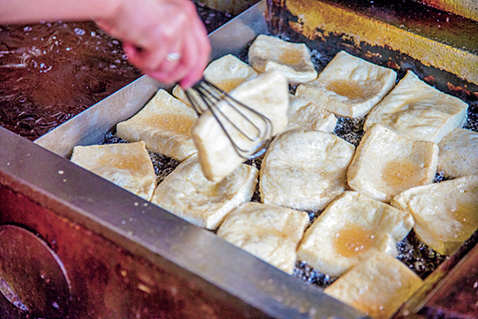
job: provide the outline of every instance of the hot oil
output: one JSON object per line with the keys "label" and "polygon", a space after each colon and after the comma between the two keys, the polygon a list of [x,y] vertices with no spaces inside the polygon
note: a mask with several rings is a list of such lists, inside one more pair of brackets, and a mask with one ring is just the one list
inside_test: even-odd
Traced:
{"label": "hot oil", "polygon": [[[20,25],[0,25],[0,125],[5,128],[30,140],[34,140],[54,128],[133,81],[141,75],[141,71],[129,64],[119,41],[106,34],[91,21],[85,22],[48,22]],[[207,8],[199,2],[195,2],[198,13],[209,33],[231,19],[232,15]]]}
{"label": "hot oil", "polygon": [[406,238],[399,242],[397,246],[398,254],[397,258],[401,261],[417,274],[420,278],[424,279],[434,271],[447,257],[436,252],[418,239],[413,230],[412,230]]}
{"label": "hot oil", "polygon": [[357,118],[339,117],[334,131],[334,134],[342,138],[355,146],[358,146],[364,134],[365,133],[363,129],[365,122],[365,118]]}
{"label": "hot oil", "polygon": [[35,139],[139,77],[141,72],[129,64],[119,42],[97,28],[93,22],[62,22],[46,23],[0,26],[0,67],[2,74],[0,81],[0,122],[3,127],[31,140]]}

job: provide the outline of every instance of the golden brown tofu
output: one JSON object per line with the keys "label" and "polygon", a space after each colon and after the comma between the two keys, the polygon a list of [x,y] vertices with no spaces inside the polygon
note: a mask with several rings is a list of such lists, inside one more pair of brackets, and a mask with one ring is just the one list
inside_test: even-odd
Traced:
{"label": "golden brown tofu", "polygon": [[296,249],[303,235],[305,228],[309,222],[309,218],[307,213],[272,205],[268,205],[257,203],[245,203],[234,210],[227,216],[224,222],[218,231],[218,235],[226,240],[287,273],[292,274],[296,260]]}
{"label": "golden brown tofu", "polygon": [[210,229],[216,229],[222,222],[227,214],[233,209],[241,204],[250,200],[254,192],[257,182],[258,170],[251,166],[245,164],[241,165],[228,176],[219,182],[211,182],[204,177],[196,155],[181,163],[156,189],[151,201],[155,204],[184,219],[198,226]]}
{"label": "golden brown tofu", "polygon": [[423,284],[422,280],[402,263],[396,259],[386,254],[380,253],[376,253],[375,255],[364,261],[348,272],[324,290],[325,293],[367,314],[376,319],[386,319],[393,315],[404,302]]}
{"label": "golden brown tofu", "polygon": [[348,191],[332,202],[307,231],[298,250],[298,258],[323,273],[332,276],[339,276],[368,258],[378,251],[393,256],[397,255],[396,244],[407,236],[414,224],[413,218],[410,213],[396,209],[391,206],[375,200],[356,192]]}
{"label": "golden brown tofu", "polygon": [[478,175],[478,133],[470,130],[458,128],[443,138],[441,142],[438,144],[439,148],[438,171],[443,171],[447,177],[461,177],[469,175]]}
{"label": "golden brown tofu", "polygon": [[409,71],[407,74],[398,84],[370,113],[364,126],[364,130],[368,130],[375,124],[379,124],[388,128],[400,135],[413,141],[431,141],[438,144],[443,138],[456,128],[462,127],[466,119],[468,105],[460,99],[441,92],[422,81],[412,72]]}
{"label": "golden brown tofu", "polygon": [[305,130],[297,129],[285,132],[277,137],[270,145],[261,165],[260,189],[262,202],[302,210],[318,210],[323,209],[336,197],[344,192],[346,185],[346,172],[354,153],[355,147],[351,144],[333,134],[312,130]]}
{"label": "golden brown tofu", "polygon": [[73,151],[71,161],[78,165],[83,167],[121,187],[149,201],[156,186],[156,177],[152,162],[146,149],[144,141],[143,142],[127,143],[102,145],[82,146],[76,146]]}
{"label": "golden brown tofu", "polygon": [[293,43],[285,41],[275,37],[263,35],[259,35],[249,48],[248,59],[251,66],[256,70],[261,73],[272,71],[281,71],[291,83],[305,83],[313,80],[317,77],[317,73],[311,60],[310,52],[307,46],[303,43]]}
{"label": "golden brown tofu", "polygon": [[[203,75],[206,79],[226,92],[229,92],[244,82],[257,77],[257,72],[250,66],[231,54],[229,54],[211,62],[204,71]],[[182,89],[178,84],[172,90],[173,95],[184,103],[190,106],[190,102]]]}
{"label": "golden brown tofu", "polygon": [[289,95],[290,101],[287,115],[288,119],[288,124],[285,130],[298,129],[296,128],[315,130],[326,132],[333,133],[337,122],[337,118],[334,114],[326,110],[315,103],[299,98],[293,95]]}
{"label": "golden brown tofu", "polygon": [[394,197],[391,203],[394,207],[410,212],[414,216],[415,222],[414,231],[421,240],[429,246],[441,254],[450,255],[460,247],[478,228],[478,176],[472,175],[451,180],[419,187],[412,188]]}
{"label": "golden brown tofu", "polygon": [[[201,115],[193,130],[193,138],[198,151],[199,159],[204,174],[209,180],[218,182],[231,173],[246,160],[235,151],[228,137],[212,113],[208,111]],[[229,93],[235,99],[267,117],[272,122],[272,135],[282,132],[287,125],[288,93],[287,81],[281,73],[277,72],[263,73],[255,79],[245,82]],[[230,122],[221,117],[221,122],[236,144],[245,149],[254,149],[257,143],[249,141],[241,132],[253,137],[257,135],[256,129],[250,125],[247,119],[251,120],[262,131],[266,129],[265,124],[255,115],[245,112],[246,117],[242,117],[229,105],[225,102],[220,102],[217,106],[228,118]],[[236,130],[231,123],[237,126],[241,131]],[[220,116],[218,111],[216,115]]]}
{"label": "golden brown tofu", "polygon": [[117,124],[117,136],[129,141],[144,141],[147,149],[173,158],[179,161],[182,161],[197,152],[192,139],[191,132],[193,126],[197,119],[196,112],[190,107],[186,105],[172,96],[164,90],[160,90],[153,98],[143,109],[130,119]]}
{"label": "golden brown tofu", "polygon": [[431,183],[435,175],[438,159],[438,147],[435,143],[426,141],[412,141],[400,136],[389,129],[377,124],[364,134],[347,173],[348,183],[352,189],[377,200],[388,202],[396,195],[410,188]]}
{"label": "golden brown tofu", "polygon": [[395,86],[396,72],[390,69],[376,65],[342,51],[341,50],[319,75],[315,81],[305,84],[300,85],[295,92],[297,96],[315,103],[333,113],[339,116],[354,117],[363,117]]}

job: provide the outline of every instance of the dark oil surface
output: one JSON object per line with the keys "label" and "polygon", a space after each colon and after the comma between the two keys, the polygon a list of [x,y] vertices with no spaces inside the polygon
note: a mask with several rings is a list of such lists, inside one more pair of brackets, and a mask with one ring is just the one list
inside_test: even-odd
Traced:
{"label": "dark oil surface", "polygon": [[[30,140],[34,140],[141,76],[141,71],[128,63],[120,42],[107,34],[90,21],[81,22],[48,22],[20,25],[0,25],[0,125],[5,128]],[[197,10],[209,33],[229,20],[233,16],[210,9],[198,3]]]}
{"label": "dark oil surface", "polygon": [[0,122],[3,127],[31,140],[35,139],[134,80],[141,75],[140,71],[128,63],[119,42],[97,28],[93,22],[55,22],[26,25],[14,25],[0,26],[0,68],[1,72],[0,83]]}

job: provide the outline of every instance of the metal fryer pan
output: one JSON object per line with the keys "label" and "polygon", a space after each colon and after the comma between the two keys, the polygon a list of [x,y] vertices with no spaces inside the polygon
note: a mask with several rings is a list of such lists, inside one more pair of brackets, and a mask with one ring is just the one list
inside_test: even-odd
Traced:
{"label": "metal fryer pan", "polygon": [[[100,235],[136,256],[140,256],[163,271],[174,273],[186,279],[202,295],[210,296],[236,306],[231,309],[231,317],[321,318],[325,317],[358,318],[364,316],[360,312],[325,295],[318,289],[289,276],[225,241],[208,231],[190,224],[75,165],[66,158],[76,144],[86,145],[101,142],[106,132],[119,121],[126,119],[138,111],[154,94],[160,86],[149,78],[142,77],[39,139],[34,144],[0,127],[0,186],[31,198],[42,206],[96,234]],[[230,24],[210,35],[214,53],[213,58],[229,53],[236,53],[259,33],[267,32],[264,15],[266,3],[262,2],[236,19]]]}
{"label": "metal fryer pan", "polygon": [[[64,158],[69,156],[74,146],[97,144],[103,141],[106,132],[119,122],[128,118],[140,110],[161,86],[147,77],[143,77],[35,141],[49,152],[4,130],[0,130],[1,141],[7,146],[0,150],[0,182],[20,191],[25,189],[25,185],[43,195],[38,200],[61,215],[88,228],[130,251],[161,267],[166,263],[174,271],[185,272],[199,282],[207,282],[205,289],[213,292],[217,290],[241,300],[255,310],[245,310],[249,315],[257,310],[265,316],[281,318],[298,318],[302,317],[323,318],[327,317],[348,318],[363,317],[361,313],[325,295],[319,290],[281,272],[210,233],[173,216],[159,208],[151,205],[117,187],[74,165]],[[210,39],[213,46],[213,59],[229,53],[238,54],[258,34],[268,32],[268,27],[264,18],[267,4],[263,1],[210,35]],[[8,184],[11,179],[23,181],[13,186]]]}

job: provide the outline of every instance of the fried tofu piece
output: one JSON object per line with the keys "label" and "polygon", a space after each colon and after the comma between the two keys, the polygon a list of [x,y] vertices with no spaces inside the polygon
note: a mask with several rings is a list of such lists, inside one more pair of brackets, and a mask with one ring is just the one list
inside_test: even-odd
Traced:
{"label": "fried tofu piece", "polygon": [[414,225],[413,216],[409,213],[396,209],[391,206],[369,198],[359,193],[347,191],[333,202],[326,209],[306,232],[298,251],[298,259],[306,262],[320,272],[332,276],[339,276],[368,258],[376,252],[382,252],[393,256],[397,256],[396,244],[406,236]]}
{"label": "fried tofu piece", "polygon": [[250,200],[254,192],[257,183],[258,171],[256,168],[245,164],[241,165],[231,174],[221,181],[216,183],[208,180],[204,177],[196,155],[181,163],[171,174],[167,176],[163,182],[159,184],[155,191],[151,201],[155,204],[172,213],[198,226],[213,230],[218,228],[228,213],[233,209],[241,204]]}
{"label": "fried tofu piece", "polygon": [[473,234],[478,227],[478,176],[474,175],[410,189],[393,198],[391,205],[400,209],[408,211],[412,214],[415,220],[415,224],[414,231],[421,240],[440,254],[449,255],[456,251],[463,243],[467,239]]}
{"label": "fried tofu piece", "polygon": [[[206,79],[226,92],[229,92],[244,82],[257,77],[257,72],[250,66],[233,55],[229,54],[222,57],[211,62],[204,71],[203,75]],[[190,106],[190,103],[185,93],[179,85],[176,85],[172,90],[173,95],[184,103]]]}
{"label": "fried tofu piece", "polygon": [[260,177],[260,185],[261,199],[263,203],[283,206],[300,210],[322,210],[335,198],[344,192],[346,184],[346,172],[354,153],[355,147],[351,144],[333,134],[312,130],[297,129],[284,132],[272,142],[262,162]]}
{"label": "fried tofu piece", "polygon": [[384,98],[372,111],[369,115],[364,126],[365,131],[369,129],[375,124],[380,124],[413,141],[431,141],[438,144],[442,138],[458,127],[462,127],[466,120],[468,105],[460,99],[441,92],[422,81],[412,72],[408,71],[406,75],[392,91],[389,95]]}
{"label": "fried tofu piece", "polygon": [[288,119],[288,124],[285,130],[289,130],[298,128],[314,130],[319,130],[325,132],[333,133],[338,120],[335,115],[314,103],[299,98],[293,95],[289,95],[290,101],[287,115]]}
{"label": "fried tofu piece", "polygon": [[414,292],[422,286],[423,282],[416,274],[400,261],[386,254],[381,253],[377,253],[367,259],[348,272],[324,290],[325,293],[363,312],[376,319],[384,319],[389,318],[398,310],[401,305],[411,297]]}
{"label": "fried tofu piece", "polygon": [[297,259],[296,252],[297,247],[309,222],[309,218],[307,213],[271,205],[250,202],[243,204],[231,212],[226,218],[224,222],[219,229],[217,234],[229,242],[243,249],[270,264],[289,274],[292,274]]}
{"label": "fried tofu piece", "polygon": [[259,35],[252,44],[249,49],[248,56],[249,64],[260,73],[277,70],[283,73],[291,83],[305,83],[316,79],[317,73],[311,60],[310,52],[307,46],[303,43],[293,43],[285,41],[275,37],[263,35]]}
{"label": "fried tofu piece", "polygon": [[148,150],[168,156],[180,161],[184,160],[197,152],[192,139],[191,132],[193,126],[197,119],[197,114],[192,108],[186,105],[172,96],[164,90],[159,90],[150,102],[148,102],[144,108],[133,117],[123,122],[118,123],[116,127],[117,131],[117,136],[129,141],[144,141]]}
{"label": "fried tofu piece", "polygon": [[422,141],[414,142],[400,136],[389,129],[377,124],[364,135],[358,147],[348,171],[347,176],[349,185],[352,189],[377,200],[388,202],[396,195],[410,188],[431,183],[435,175],[438,159],[438,147],[434,142]]}
{"label": "fried tofu piece", "polygon": [[[193,129],[193,139],[198,150],[199,160],[205,176],[212,181],[218,182],[235,170],[245,159],[238,154],[225,133],[212,113],[208,111],[201,115]],[[263,73],[255,79],[245,82],[229,93],[235,99],[267,117],[272,122],[272,136],[282,132],[287,125],[288,94],[288,86],[286,78],[279,72]],[[218,104],[217,108],[245,133],[251,136],[257,136],[257,132],[244,117],[239,116],[230,105],[223,101]],[[258,144],[248,140],[226,120],[221,117],[221,121],[225,128],[237,145],[246,149],[253,149]],[[248,119],[254,122],[261,132],[266,130],[265,123],[249,112],[245,111],[244,113]],[[238,107],[244,112],[244,108]],[[219,111],[215,114],[220,116]]]}
{"label": "fried tofu piece", "polygon": [[379,66],[341,51],[332,60],[320,74],[315,81],[305,84],[300,85],[295,92],[297,96],[315,103],[321,106],[339,116],[354,117],[360,117],[364,116],[392,89],[395,84],[397,73],[391,69]]}
{"label": "fried tofu piece", "polygon": [[470,130],[458,128],[443,138],[441,142],[438,144],[439,148],[438,171],[443,171],[448,177],[461,177],[469,175],[478,175],[478,133]]}
{"label": "fried tofu piece", "polygon": [[149,201],[156,186],[156,177],[152,162],[146,149],[144,141],[134,143],[126,143],[102,145],[82,146],[76,146],[73,150],[71,161],[80,166],[145,199]]}

